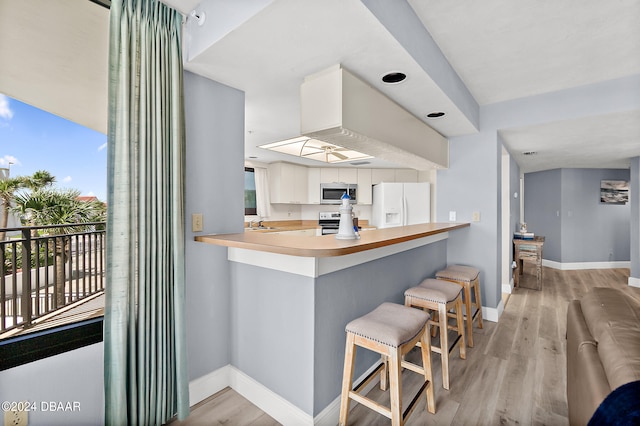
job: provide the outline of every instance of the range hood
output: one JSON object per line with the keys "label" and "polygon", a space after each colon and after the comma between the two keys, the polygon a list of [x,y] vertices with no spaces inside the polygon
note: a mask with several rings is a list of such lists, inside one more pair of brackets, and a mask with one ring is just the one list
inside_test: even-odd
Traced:
{"label": "range hood", "polygon": [[301,86],[301,134],[316,139],[358,151],[383,160],[419,170],[448,167],[449,151],[448,140],[436,131],[391,100],[341,67],[337,66],[307,77]]}

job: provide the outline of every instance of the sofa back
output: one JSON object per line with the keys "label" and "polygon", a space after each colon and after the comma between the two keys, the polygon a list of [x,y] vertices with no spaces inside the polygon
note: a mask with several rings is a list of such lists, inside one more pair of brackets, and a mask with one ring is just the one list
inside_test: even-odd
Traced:
{"label": "sofa back", "polygon": [[612,288],[594,288],[580,300],[581,307],[587,327],[596,343],[599,356],[612,391],[625,383],[640,380],[640,301],[631,296],[628,292]]}

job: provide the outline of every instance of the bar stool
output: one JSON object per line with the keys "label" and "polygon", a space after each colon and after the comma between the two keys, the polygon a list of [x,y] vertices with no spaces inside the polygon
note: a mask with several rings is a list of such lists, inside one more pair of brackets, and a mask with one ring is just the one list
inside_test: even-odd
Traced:
{"label": "bar stool", "polygon": [[[440,327],[440,347],[431,346],[431,351],[441,354],[442,366],[443,387],[448,390],[450,386],[449,371],[449,357],[457,344],[459,348],[460,359],[466,359],[466,350],[461,296],[462,288],[455,284],[444,281],[428,278],[421,282],[419,286],[411,288],[405,291],[405,306],[426,309],[434,312],[429,324]],[[448,329],[457,331],[458,335],[454,342],[449,347]],[[456,326],[449,325],[448,318],[456,318]],[[453,309],[456,313],[449,313]]]}
{"label": "bar stool", "polygon": [[[429,314],[394,303],[383,303],[371,312],[348,323],[346,327],[346,344],[339,424],[343,426],[347,424],[350,401],[352,399],[391,419],[393,426],[402,426],[412,412],[421,396],[426,389],[427,409],[430,413],[435,413],[435,400],[432,379],[429,331]],[[380,354],[383,359],[377,368],[352,390],[354,362],[357,346],[371,350]],[[402,414],[402,395],[401,372],[402,367],[424,375],[424,382],[406,410]],[[381,389],[386,390],[386,381],[387,367],[390,381],[390,409],[358,393],[380,372]],[[417,343],[421,342],[422,367],[405,361],[404,357]]]}
{"label": "bar stool", "polygon": [[[467,341],[469,347],[473,347],[472,323],[477,320],[479,329],[483,329],[483,324],[481,296],[479,277],[480,271],[474,267],[458,265],[450,265],[447,268],[436,273],[436,278],[442,280],[454,282],[462,286],[464,290],[463,301],[466,312],[465,318],[467,329]],[[476,311],[472,314],[472,310],[471,306],[473,303],[471,293],[472,287],[474,290]]]}

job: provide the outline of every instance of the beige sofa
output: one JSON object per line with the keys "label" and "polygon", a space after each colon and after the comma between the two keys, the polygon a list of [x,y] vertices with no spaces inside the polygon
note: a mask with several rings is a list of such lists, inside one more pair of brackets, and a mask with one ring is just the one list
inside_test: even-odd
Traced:
{"label": "beige sofa", "polygon": [[567,318],[567,393],[569,416],[570,425],[586,425],[602,401],[614,390],[624,384],[640,380],[640,292],[635,289],[594,288],[579,300],[574,300],[569,303]]}

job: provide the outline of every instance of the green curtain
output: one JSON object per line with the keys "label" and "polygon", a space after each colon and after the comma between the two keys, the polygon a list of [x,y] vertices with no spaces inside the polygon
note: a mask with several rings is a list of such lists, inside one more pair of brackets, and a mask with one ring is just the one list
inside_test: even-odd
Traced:
{"label": "green curtain", "polygon": [[109,425],[145,425],[162,424],[176,414],[183,420],[189,413],[184,314],[184,148],[185,144],[181,39],[182,15],[156,0],[113,0],[111,4],[109,54],[108,188],[106,295],[104,327],[105,423]]}

